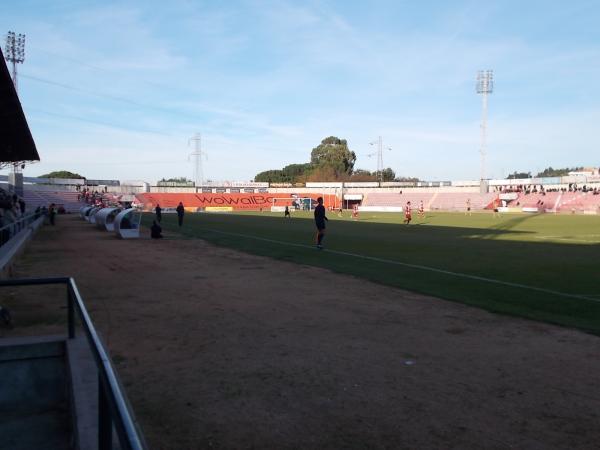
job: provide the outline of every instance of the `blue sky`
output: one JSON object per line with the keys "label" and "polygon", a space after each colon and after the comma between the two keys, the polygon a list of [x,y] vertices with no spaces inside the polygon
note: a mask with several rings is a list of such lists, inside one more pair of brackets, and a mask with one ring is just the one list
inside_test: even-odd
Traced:
{"label": "blue sky", "polygon": [[436,180],[479,179],[479,144],[481,99],[475,92],[476,70],[494,69],[495,89],[489,100],[488,176],[499,178],[514,170],[535,172],[549,166],[600,166],[600,42],[600,2],[596,1],[361,1],[133,1],[21,0],[0,5],[0,34],[12,30],[27,35],[26,62],[19,66],[19,94],[43,162],[26,167],[25,176],[34,176],[53,170],[72,170],[90,178],[155,180],[173,176],[194,176],[188,141],[196,132],[202,133],[207,159],[203,161],[205,177],[215,180],[250,180],[260,171],[308,161],[311,149],[329,134],[346,139],[358,156],[356,168],[376,170],[371,143],[381,135],[387,148],[383,162],[399,175]]}

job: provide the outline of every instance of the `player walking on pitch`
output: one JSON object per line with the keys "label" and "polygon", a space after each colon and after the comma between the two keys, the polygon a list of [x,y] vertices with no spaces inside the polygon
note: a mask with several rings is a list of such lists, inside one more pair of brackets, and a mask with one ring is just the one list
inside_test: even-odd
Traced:
{"label": "player walking on pitch", "polygon": [[420,218],[424,218],[425,217],[424,210],[424,205],[422,200],[421,199],[418,210],[418,215]]}
{"label": "player walking on pitch", "polygon": [[179,202],[179,203],[176,209],[177,214],[178,218],[178,223],[179,227],[181,227],[183,223],[183,221],[185,210],[184,206],[182,202]]}
{"label": "player walking on pitch", "polygon": [[469,197],[466,202],[466,210],[465,215],[467,215],[471,216],[471,202]]}
{"label": "player walking on pitch", "polygon": [[493,217],[495,218],[499,217],[499,208],[500,202],[499,198],[495,198],[493,202]]}
{"label": "player walking on pitch", "polygon": [[319,250],[323,248],[322,242],[325,234],[325,221],[328,221],[323,203],[323,198],[318,196],[317,203],[318,203],[314,211],[315,224],[317,229],[316,240],[316,245]]}
{"label": "player walking on pitch", "polygon": [[403,222],[408,225],[412,219],[411,208],[411,203],[412,202],[408,201],[405,207],[405,212],[404,210],[405,215],[405,219]]}

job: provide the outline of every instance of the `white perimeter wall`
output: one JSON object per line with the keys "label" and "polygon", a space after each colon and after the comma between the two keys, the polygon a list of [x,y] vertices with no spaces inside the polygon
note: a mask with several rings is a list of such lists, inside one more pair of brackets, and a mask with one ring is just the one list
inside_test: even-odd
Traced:
{"label": "white perimeter wall", "polygon": [[[437,192],[446,193],[480,193],[480,187],[458,187],[446,186],[444,187],[418,187],[400,188],[396,187],[390,188],[343,188],[343,194],[357,194],[382,193],[398,193],[402,192],[407,194],[414,193],[433,193]],[[268,193],[298,193],[333,194],[342,195],[342,188],[269,188]]]}

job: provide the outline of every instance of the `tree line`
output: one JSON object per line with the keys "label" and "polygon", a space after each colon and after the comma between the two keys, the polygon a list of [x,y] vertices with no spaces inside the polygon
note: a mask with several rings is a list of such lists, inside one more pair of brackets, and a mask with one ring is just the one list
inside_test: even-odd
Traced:
{"label": "tree line", "polygon": [[[535,178],[550,177],[554,177],[567,176],[569,172],[579,171],[583,170],[583,167],[564,168],[556,169],[549,167],[536,174]],[[519,172],[515,171],[507,176],[506,179],[517,179],[534,178],[534,177],[531,172]]]}
{"label": "tree line", "polygon": [[[378,181],[378,173],[362,169],[355,169],[356,154],[349,149],[347,141],[334,136],[330,136],[322,140],[320,144],[311,150],[310,162],[297,164],[291,164],[279,169],[274,169],[261,172],[254,177],[254,181],[258,182],[281,183],[302,183],[314,181]],[[418,178],[405,178],[398,180],[394,171],[388,167],[382,171],[382,181],[418,181]]]}

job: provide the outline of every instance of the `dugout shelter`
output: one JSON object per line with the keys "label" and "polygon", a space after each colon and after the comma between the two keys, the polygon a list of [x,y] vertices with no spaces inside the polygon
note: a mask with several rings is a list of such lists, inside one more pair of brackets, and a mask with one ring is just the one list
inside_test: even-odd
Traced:
{"label": "dugout shelter", "polygon": [[138,238],[140,237],[140,232],[141,212],[133,208],[129,208],[122,211],[116,216],[113,222],[114,224],[114,231],[118,237],[125,239]]}
{"label": "dugout shelter", "polygon": [[114,222],[116,217],[122,210],[121,208],[113,207],[109,207],[102,209],[95,214],[95,223],[98,228],[109,231],[114,231]]}
{"label": "dugout shelter", "polygon": [[92,207],[86,216],[86,220],[91,223],[94,224],[95,222],[95,214],[102,208],[98,207]]}
{"label": "dugout shelter", "polygon": [[88,220],[87,217],[92,209],[93,209],[93,207],[88,205],[89,206],[84,206],[81,208],[80,209],[80,217],[85,220]]}

